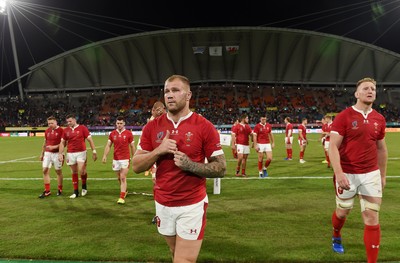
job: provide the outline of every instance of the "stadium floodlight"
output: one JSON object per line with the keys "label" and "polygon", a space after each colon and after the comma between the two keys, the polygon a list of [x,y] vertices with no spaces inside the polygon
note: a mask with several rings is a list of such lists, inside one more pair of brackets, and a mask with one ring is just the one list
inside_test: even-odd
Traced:
{"label": "stadium floodlight", "polygon": [[[15,67],[17,77],[17,81],[19,89],[20,96],[22,102],[24,99],[22,85],[21,80],[21,76],[18,61],[17,51],[16,46],[12,22],[11,15],[8,15],[8,23],[11,40],[13,54]],[[11,6],[7,6],[7,2],[11,3],[11,0],[0,0],[0,14],[7,15]]]}
{"label": "stadium floodlight", "polygon": [[7,14],[6,9],[7,11],[7,0],[0,0],[0,14],[6,15]]}

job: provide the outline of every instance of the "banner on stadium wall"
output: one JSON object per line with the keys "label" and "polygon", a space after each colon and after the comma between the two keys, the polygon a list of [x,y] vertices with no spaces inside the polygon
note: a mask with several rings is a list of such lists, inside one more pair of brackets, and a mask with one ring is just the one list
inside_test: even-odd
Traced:
{"label": "banner on stadium wall", "polygon": [[0,133],[0,137],[10,137],[10,134],[8,133]]}
{"label": "banner on stadium wall", "polygon": [[400,132],[400,128],[386,128],[385,131],[388,132]]}
{"label": "banner on stadium wall", "polygon": [[193,47],[192,47],[194,55],[195,54],[203,54],[205,52],[206,48],[205,46],[195,46]]}
{"label": "banner on stadium wall", "polygon": [[226,134],[220,134],[220,141],[221,145],[228,146],[232,145],[231,144],[231,135],[229,134],[230,135]]}
{"label": "banner on stadium wall", "polygon": [[44,131],[49,127],[7,127],[6,126],[5,131],[13,132],[14,131]]}
{"label": "banner on stadium wall", "polygon": [[209,49],[209,55],[212,56],[222,56],[222,46],[210,46]]}
{"label": "banner on stadium wall", "polygon": [[278,107],[266,107],[266,110],[269,111],[278,111]]}
{"label": "banner on stadium wall", "polygon": [[15,133],[11,133],[10,136],[11,137],[28,137],[29,135],[29,133],[27,132],[19,132]]}

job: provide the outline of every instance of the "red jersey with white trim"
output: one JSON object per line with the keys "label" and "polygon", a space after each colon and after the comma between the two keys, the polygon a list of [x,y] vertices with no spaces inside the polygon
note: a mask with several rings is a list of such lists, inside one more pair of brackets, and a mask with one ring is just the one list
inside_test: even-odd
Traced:
{"label": "red jersey with white trim", "polygon": [[331,132],[343,136],[342,142],[339,148],[340,159],[343,172],[347,173],[358,174],[367,173],[378,169],[377,150],[377,141],[384,139],[385,135],[386,122],[384,117],[376,111],[372,110],[367,115],[353,107],[349,107],[336,116],[333,122]]}
{"label": "red jersey with white trim", "polygon": [[[206,158],[223,154],[223,151],[221,147],[219,134],[213,124],[203,117],[196,113],[191,112],[188,116],[184,117],[176,124],[171,120],[165,114],[146,124],[143,129],[140,141],[140,149],[147,151],[151,151],[160,145],[168,129],[170,132],[170,139],[176,140],[178,150],[185,153],[193,162],[204,163]],[[170,206],[182,206],[189,205],[202,201],[206,196],[206,179],[190,172],[184,171],[174,164],[174,154],[166,154],[159,157],[157,163],[156,182],[154,186],[154,197],[157,202],[163,205]]]}
{"label": "red jersey with white trim", "polygon": [[[59,145],[61,141],[63,134],[64,129],[58,126],[55,129],[49,128],[46,129],[45,134],[45,146]],[[58,149],[48,150],[46,146],[46,152],[51,152],[55,153],[58,152]]]}
{"label": "red jersey with white trim", "polygon": [[[334,122],[329,122],[331,123],[326,123],[325,126],[325,132],[330,133],[332,128],[332,123]],[[330,141],[330,135],[328,134],[326,135],[325,136],[325,141]]]}
{"label": "red jersey with white trim", "polygon": [[63,137],[62,137],[66,142],[67,140],[67,152],[71,153],[76,152],[81,152],[86,150],[86,146],[85,139],[91,136],[90,132],[89,131],[86,126],[82,125],[79,125],[74,128],[68,127],[64,129]]}
{"label": "red jersey with white trim", "polygon": [[270,143],[270,139],[269,135],[272,131],[272,125],[268,123],[267,123],[263,125],[262,123],[257,123],[254,128],[253,133],[257,134],[257,143],[262,144],[268,144]]}
{"label": "red jersey with white trim", "polygon": [[289,123],[287,123],[285,131],[285,137],[292,137],[293,135],[293,124]]}
{"label": "red jersey with white trim", "polygon": [[113,145],[114,143],[114,152],[113,159],[116,160],[125,160],[130,159],[130,144],[134,142],[134,138],[131,131],[124,129],[124,130],[120,132],[116,129],[111,132],[108,139]]}
{"label": "red jersey with white trim", "polygon": [[[323,123],[325,124],[322,124],[321,130],[323,131],[321,132],[326,132],[327,127],[327,123]],[[326,135],[324,135],[324,140],[326,137]]]}
{"label": "red jersey with white trim", "polygon": [[303,136],[304,141],[305,140],[307,139],[306,134],[306,126],[302,124],[299,124],[298,129],[298,134],[299,134],[298,138],[299,140],[301,139],[300,134],[304,135]]}
{"label": "red jersey with white trim", "polygon": [[233,132],[236,136],[236,144],[245,145],[249,145],[249,136],[252,132],[252,130],[249,124],[245,124],[239,123],[232,128],[232,134]]}

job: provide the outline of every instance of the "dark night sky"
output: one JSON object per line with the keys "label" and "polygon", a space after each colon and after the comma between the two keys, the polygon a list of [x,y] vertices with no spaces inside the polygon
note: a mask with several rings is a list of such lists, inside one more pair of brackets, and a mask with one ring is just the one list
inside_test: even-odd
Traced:
{"label": "dark night sky", "polygon": [[[85,44],[117,36],[156,30],[179,28],[225,26],[264,26],[303,29],[338,35],[370,43],[400,54],[400,0],[311,0],[295,1],[291,0],[269,1],[245,1],[239,3],[224,1],[203,1],[182,3],[173,1],[93,0],[13,0],[12,9],[12,17],[21,75],[27,72],[29,67],[33,65],[56,55]],[[7,19],[5,15],[0,15],[0,86],[5,85],[16,78]],[[16,88],[11,86],[0,92],[0,94],[7,94]]]}

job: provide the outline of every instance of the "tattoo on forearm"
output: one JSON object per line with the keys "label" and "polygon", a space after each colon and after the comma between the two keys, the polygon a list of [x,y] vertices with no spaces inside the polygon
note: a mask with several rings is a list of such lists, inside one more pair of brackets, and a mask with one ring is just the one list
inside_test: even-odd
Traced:
{"label": "tattoo on forearm", "polygon": [[217,155],[219,156],[210,157],[208,163],[199,163],[187,160],[186,159],[184,164],[182,168],[187,171],[189,171],[200,176],[208,178],[215,178],[222,177],[225,175],[226,169],[226,160],[224,155]]}

